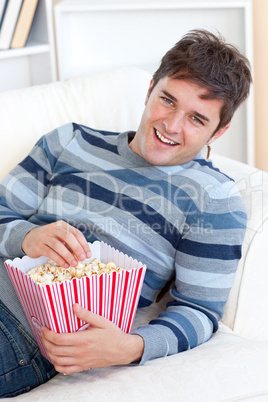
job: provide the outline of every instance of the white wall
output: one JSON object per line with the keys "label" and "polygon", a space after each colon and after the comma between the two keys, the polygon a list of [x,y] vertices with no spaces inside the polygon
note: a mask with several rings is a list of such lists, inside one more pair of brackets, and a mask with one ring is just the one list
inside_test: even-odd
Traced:
{"label": "white wall", "polygon": [[255,99],[255,127],[256,167],[257,167],[268,172],[268,126],[267,122],[268,108],[268,46],[267,42],[268,36],[268,0],[253,0],[254,34],[254,77]]}

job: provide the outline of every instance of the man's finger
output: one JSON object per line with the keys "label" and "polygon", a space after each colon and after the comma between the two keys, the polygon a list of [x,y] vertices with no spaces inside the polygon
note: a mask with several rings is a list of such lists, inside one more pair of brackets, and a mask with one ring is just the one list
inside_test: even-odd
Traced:
{"label": "man's finger", "polygon": [[58,253],[68,264],[72,266],[76,266],[78,261],[82,261],[86,259],[91,257],[91,253],[89,245],[84,236],[79,230],[73,227],[65,222],[60,221],[50,225],[51,232],[48,241],[50,247]]}
{"label": "man's finger", "polygon": [[80,319],[88,323],[93,326],[101,328],[107,327],[107,325],[115,325],[105,318],[98,315],[82,307],[78,304],[74,304],[73,306],[73,310],[76,316]]}

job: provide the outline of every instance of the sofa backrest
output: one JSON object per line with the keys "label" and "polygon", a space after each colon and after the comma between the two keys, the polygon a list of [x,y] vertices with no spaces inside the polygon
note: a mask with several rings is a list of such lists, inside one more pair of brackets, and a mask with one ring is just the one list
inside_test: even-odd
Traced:
{"label": "sofa backrest", "polygon": [[[98,129],[117,131],[136,129],[143,111],[144,103],[151,77],[148,72],[134,68],[106,72],[50,84],[0,93],[1,146],[0,151],[0,179],[28,153],[40,136],[67,122],[73,121]],[[267,250],[268,226],[268,174],[240,163],[211,153],[216,166],[235,179],[245,203],[249,219],[243,249],[243,256],[239,264],[235,282],[226,305],[223,322],[239,334],[257,339],[268,339],[268,320],[263,319],[267,316],[268,306],[268,254]]]}
{"label": "sofa backrest", "polygon": [[75,122],[89,126],[93,128],[114,131],[135,130],[139,123],[143,110],[145,100],[151,77],[149,72],[136,68],[126,68],[68,80],[64,82],[59,82],[0,93],[0,111],[1,133],[0,162],[0,180],[28,153],[40,136],[67,122]]}

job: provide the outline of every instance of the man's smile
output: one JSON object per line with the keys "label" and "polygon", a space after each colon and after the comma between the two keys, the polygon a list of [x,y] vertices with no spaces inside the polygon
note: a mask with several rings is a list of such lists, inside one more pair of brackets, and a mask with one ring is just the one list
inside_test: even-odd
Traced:
{"label": "man's smile", "polygon": [[172,141],[166,138],[155,129],[155,133],[158,139],[162,142],[166,144],[173,145],[178,145],[178,143]]}

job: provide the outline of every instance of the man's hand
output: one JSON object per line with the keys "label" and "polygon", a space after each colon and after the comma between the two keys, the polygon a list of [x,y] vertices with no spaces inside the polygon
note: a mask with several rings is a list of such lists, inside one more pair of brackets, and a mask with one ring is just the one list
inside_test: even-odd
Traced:
{"label": "man's hand", "polygon": [[34,228],[24,237],[22,244],[22,249],[29,257],[34,258],[45,256],[51,259],[63,267],[67,268],[70,266],[77,266],[77,259],[81,261],[91,257],[91,253],[90,248],[83,234],[77,229],[63,221],[57,221],[57,222]]}
{"label": "man's hand", "polygon": [[86,330],[70,333],[61,334],[53,332],[43,326],[42,331],[42,340],[47,352],[57,371],[65,374],[69,374],[84,370],[91,368],[104,367],[115,365],[124,365],[141,359],[144,348],[144,343],[143,338],[138,335],[126,334],[113,323],[108,320],[89,311],[75,304],[73,308],[75,314],[79,318],[90,324]]}

